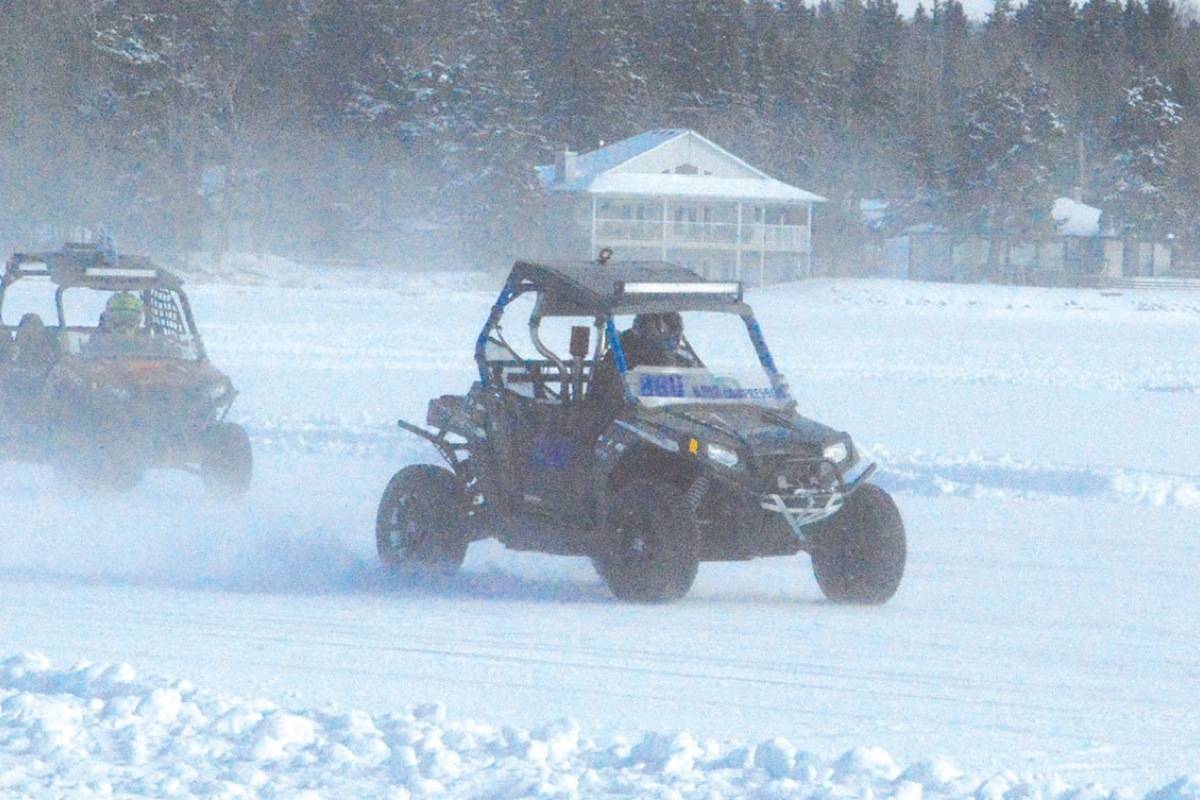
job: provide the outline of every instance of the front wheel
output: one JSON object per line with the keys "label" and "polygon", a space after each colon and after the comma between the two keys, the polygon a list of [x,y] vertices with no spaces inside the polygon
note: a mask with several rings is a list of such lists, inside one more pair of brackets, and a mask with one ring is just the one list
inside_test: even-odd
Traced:
{"label": "front wheel", "polygon": [[902,579],[906,558],[906,534],[900,514],[892,498],[882,489],[872,484],[865,484],[854,492],[840,511],[828,520],[818,524],[812,534],[811,556],[815,578],[824,595],[835,603],[882,604],[894,596]]}
{"label": "front wheel", "polygon": [[608,517],[609,529],[612,534],[609,551],[593,559],[598,572],[618,599],[639,602],[666,602],[680,599],[689,591],[698,571],[700,548],[700,536],[694,513],[684,492],[672,484],[649,480],[637,480],[618,490]]}
{"label": "front wheel", "polygon": [[469,542],[466,522],[467,518],[465,498],[454,474],[444,468],[426,465],[413,465],[400,470],[391,480],[385,490],[377,512],[376,529],[377,552],[382,564],[393,572],[410,576],[432,576],[447,577],[455,573],[464,561]]}
{"label": "front wheel", "polygon": [[225,422],[212,425],[204,434],[201,444],[200,474],[206,488],[213,496],[232,499],[240,497],[248,491],[253,473],[253,458],[251,444],[247,433],[240,425]]}

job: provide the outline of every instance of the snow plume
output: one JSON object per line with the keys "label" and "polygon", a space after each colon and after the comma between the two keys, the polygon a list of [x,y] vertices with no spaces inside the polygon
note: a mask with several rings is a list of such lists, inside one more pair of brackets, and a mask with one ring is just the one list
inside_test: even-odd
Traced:
{"label": "snow plume", "polygon": [[187,475],[152,474],[131,494],[84,493],[64,483],[49,468],[5,468],[5,536],[0,542],[0,561],[8,574],[192,587],[213,586],[239,591],[335,591],[353,583],[360,560],[334,532],[339,529],[318,513],[319,501],[311,505],[253,494],[244,504],[216,503],[205,495],[197,480]]}
{"label": "snow plume", "polygon": [[[393,712],[283,707],[266,699],[247,699],[206,691],[185,680],[141,675],[130,664],[80,664],[62,669],[40,654],[21,654],[0,661],[0,792],[9,797],[182,796],[211,798],[266,797],[592,797],[616,795],[646,797],[790,797],[991,798],[996,797],[1125,798],[1133,795],[1092,784],[1073,788],[1055,775],[1021,776],[1009,771],[989,776],[968,776],[942,758],[930,758],[902,767],[881,747],[859,747],[833,758],[803,751],[784,737],[748,744],[713,740],[688,731],[664,731],[626,736],[594,737],[574,720],[564,719],[528,729],[452,717],[441,703],[422,704]],[[1192,800],[1200,795],[1200,776],[1184,776],[1146,795],[1147,800]]]}
{"label": "snow plume", "polygon": [[[467,570],[449,579],[402,579],[388,573],[376,561],[373,544],[374,513],[379,493],[395,462],[412,461],[416,454],[380,444],[364,451],[361,445],[314,438],[281,441],[277,432],[254,436],[259,452],[255,485],[244,501],[214,502],[192,475],[150,471],[139,486],[127,493],[82,492],[46,467],[0,466],[0,499],[6,511],[5,537],[0,538],[0,576],[16,580],[265,593],[283,596],[323,594],[378,594],[395,597],[481,599],[582,603],[611,602],[611,596],[586,564],[578,570],[546,569],[543,559],[495,559],[502,549],[485,542],[474,546]],[[330,463],[337,463],[336,480],[330,477]]]}

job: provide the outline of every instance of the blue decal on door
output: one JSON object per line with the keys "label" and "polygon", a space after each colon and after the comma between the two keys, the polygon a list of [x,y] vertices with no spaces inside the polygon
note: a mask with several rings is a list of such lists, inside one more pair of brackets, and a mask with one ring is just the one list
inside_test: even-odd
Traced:
{"label": "blue decal on door", "polygon": [[530,463],[537,467],[548,470],[560,470],[569,466],[574,459],[576,450],[575,444],[568,440],[545,437],[540,437],[533,442],[530,457]]}

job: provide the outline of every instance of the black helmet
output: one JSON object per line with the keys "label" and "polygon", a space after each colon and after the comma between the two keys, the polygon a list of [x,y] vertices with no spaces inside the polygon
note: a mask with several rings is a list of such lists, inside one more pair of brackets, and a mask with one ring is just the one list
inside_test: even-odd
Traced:
{"label": "black helmet", "polygon": [[682,337],[683,329],[682,318],[678,312],[666,312],[662,313],[645,313],[636,315],[633,322],[633,330],[647,341],[661,345],[666,352],[673,352],[678,346]]}

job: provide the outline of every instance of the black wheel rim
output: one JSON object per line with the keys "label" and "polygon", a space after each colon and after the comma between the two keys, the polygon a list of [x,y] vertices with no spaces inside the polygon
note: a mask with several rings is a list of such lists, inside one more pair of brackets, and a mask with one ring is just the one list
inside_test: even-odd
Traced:
{"label": "black wheel rim", "polygon": [[639,502],[618,512],[614,527],[615,538],[614,561],[621,566],[634,566],[652,563],[658,555],[659,547],[653,535],[653,516]]}

